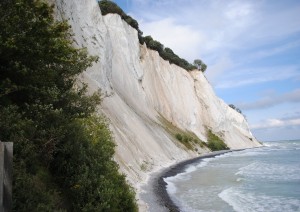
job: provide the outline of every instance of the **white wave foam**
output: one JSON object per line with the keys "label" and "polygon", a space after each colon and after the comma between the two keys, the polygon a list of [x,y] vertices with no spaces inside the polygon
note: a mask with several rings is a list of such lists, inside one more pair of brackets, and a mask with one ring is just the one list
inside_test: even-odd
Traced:
{"label": "white wave foam", "polygon": [[234,210],[238,212],[257,212],[286,211],[284,212],[291,211],[289,212],[296,211],[300,211],[300,200],[291,198],[279,197],[274,197],[263,195],[259,195],[255,193],[249,192],[245,192],[238,188],[230,188],[222,191],[218,196],[224,201],[234,208]]}
{"label": "white wave foam", "polygon": [[264,146],[269,147],[275,146],[274,145],[274,143],[264,143]]}
{"label": "white wave foam", "polygon": [[191,177],[190,174],[191,173],[197,170],[198,165],[202,164],[201,163],[196,165],[194,164],[188,165],[188,166],[184,171],[184,172],[176,174],[175,176],[171,176],[171,177],[164,178],[164,180],[167,184],[166,189],[167,187],[167,192],[170,194],[175,194],[177,190],[175,184],[180,181],[188,181],[190,178]]}
{"label": "white wave foam", "polygon": [[206,159],[202,159],[200,163],[195,163],[187,165],[187,166],[183,172],[179,173],[174,176],[165,178],[165,182],[169,181],[167,182],[173,181],[171,182],[180,181],[185,181],[190,179],[190,173],[197,171],[197,169],[203,167],[207,166],[207,165],[210,161],[214,159],[215,158],[204,158]]}
{"label": "white wave foam", "polygon": [[201,168],[207,166],[209,162],[213,161],[214,160],[216,159],[214,158],[204,158],[206,159],[202,159],[202,161],[198,164],[196,166],[197,168]]}
{"label": "white wave foam", "polygon": [[190,173],[196,171],[197,169],[198,168],[194,165],[190,165],[185,169],[184,173],[187,174],[185,173]]}
{"label": "white wave foam", "polygon": [[211,206],[215,204],[216,206],[216,201],[219,201],[218,198],[217,194],[221,191],[220,187],[216,186],[211,186],[208,192],[208,190],[195,187],[190,188],[183,192],[178,191],[178,193],[177,194],[172,196],[172,200],[177,203],[177,204],[182,212],[193,212],[220,211],[218,210],[212,209]]}
{"label": "white wave foam", "polygon": [[[177,175],[165,178],[164,179],[165,182],[167,183],[166,188],[167,191],[172,198],[174,200],[177,202],[181,202],[176,199],[176,195],[177,189],[176,184],[179,182],[186,181],[190,180],[191,176],[191,173],[195,171],[199,168],[207,166],[209,162],[215,159],[216,158],[204,158],[206,159],[202,159],[201,162],[188,165],[187,168],[185,168],[184,172],[180,173],[177,174]],[[186,208],[187,208],[187,206],[183,207]]]}
{"label": "white wave foam", "polygon": [[254,156],[263,155],[267,154],[263,148],[258,148],[260,149],[250,149],[239,151],[230,152],[222,155],[216,156],[216,159],[221,159],[231,157],[250,157]]}
{"label": "white wave foam", "polygon": [[234,175],[243,176],[247,178],[254,178],[258,180],[261,179],[285,181],[292,180],[300,180],[300,165],[297,165],[299,166],[284,164],[286,165],[274,164],[270,164],[259,162],[255,162],[248,165],[239,169],[239,171]]}
{"label": "white wave foam", "polygon": [[281,141],[277,142],[268,142],[263,144],[267,147],[267,150],[275,151],[278,150],[293,150],[297,149],[296,150],[300,148],[300,142],[298,141]]}
{"label": "white wave foam", "polygon": [[166,189],[168,193],[172,195],[176,193],[177,189],[173,182],[169,180],[164,179],[164,180],[167,184]]}
{"label": "white wave foam", "polygon": [[237,178],[236,181],[239,182],[243,181],[245,179],[243,178]]}

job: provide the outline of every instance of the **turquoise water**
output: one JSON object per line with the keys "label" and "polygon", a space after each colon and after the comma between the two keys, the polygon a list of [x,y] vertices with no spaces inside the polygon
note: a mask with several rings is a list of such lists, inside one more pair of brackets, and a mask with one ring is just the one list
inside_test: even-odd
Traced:
{"label": "turquoise water", "polygon": [[198,163],[189,165],[184,172],[172,177],[166,178],[168,192],[175,203],[179,206],[181,211],[189,212],[204,211],[234,211],[249,212],[260,211],[264,212],[271,211],[300,211],[300,140],[295,141],[287,141],[265,142],[266,147],[234,152],[229,153],[212,158],[205,159]]}

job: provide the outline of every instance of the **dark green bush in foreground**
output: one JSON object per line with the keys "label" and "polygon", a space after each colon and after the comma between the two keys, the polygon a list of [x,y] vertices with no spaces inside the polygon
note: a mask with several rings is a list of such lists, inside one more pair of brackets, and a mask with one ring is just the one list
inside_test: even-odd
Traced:
{"label": "dark green bush in foreground", "polygon": [[13,211],[137,211],[133,190],[126,183],[124,176],[119,174],[117,164],[113,161],[114,147],[110,132],[103,118],[99,118],[94,114],[96,106],[101,102],[98,93],[91,96],[86,96],[86,86],[75,83],[78,75],[91,65],[96,58],[87,56],[85,50],[73,48],[70,39],[69,26],[64,22],[54,22],[52,15],[52,9],[46,4],[38,0],[0,1],[0,136],[0,140],[14,142],[13,193]]}
{"label": "dark green bush in foreground", "polygon": [[124,176],[118,173],[118,165],[111,159],[114,152],[114,144],[109,130],[103,118],[91,117],[83,119],[79,119],[70,124],[68,130],[66,138],[58,147],[58,149],[55,155],[56,161],[51,167],[52,172],[54,172],[58,182],[64,189],[69,190],[68,195],[72,202],[72,211],[80,210],[85,211],[135,211],[136,207],[134,201],[135,194],[126,183]]}

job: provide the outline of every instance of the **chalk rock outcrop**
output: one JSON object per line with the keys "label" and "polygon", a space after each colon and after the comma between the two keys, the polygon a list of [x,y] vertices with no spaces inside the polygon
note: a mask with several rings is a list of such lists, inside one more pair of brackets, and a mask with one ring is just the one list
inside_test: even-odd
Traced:
{"label": "chalk rock outcrop", "polygon": [[121,171],[125,173],[130,183],[138,189],[139,185],[147,178],[148,173],[175,162],[196,156],[209,150],[200,147],[196,150],[187,148],[168,133],[167,127],[163,120],[185,131],[192,132],[202,140],[207,141],[207,129],[211,129],[216,134],[223,138],[227,145],[233,149],[255,147],[260,145],[250,132],[245,118],[230,107],[215,95],[214,91],[201,71],[187,71],[162,59],[157,52],[147,49],[145,45],[139,44],[137,31],[130,26],[115,14],[102,15],[96,0],[82,0],[78,1],[62,0],[50,0],[55,6],[56,19],[68,20],[74,34],[74,44],[80,47],[86,47],[90,55],[95,55],[99,57],[99,61],[86,71],[81,77],[89,86],[91,92],[99,90],[105,95],[100,110],[107,116],[117,145],[115,157],[120,166]]}

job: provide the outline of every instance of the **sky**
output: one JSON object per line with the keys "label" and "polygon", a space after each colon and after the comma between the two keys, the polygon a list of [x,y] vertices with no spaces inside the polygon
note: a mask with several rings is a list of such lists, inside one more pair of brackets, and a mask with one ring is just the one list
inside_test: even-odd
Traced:
{"label": "sky", "polygon": [[171,49],[181,57],[191,62],[195,59],[201,59],[208,67],[205,74],[218,96],[226,102],[240,108],[247,119],[252,132],[257,139],[263,141],[300,139],[300,0],[294,0],[114,0],[125,12],[137,20],[145,36],[149,35]]}

